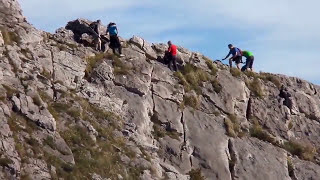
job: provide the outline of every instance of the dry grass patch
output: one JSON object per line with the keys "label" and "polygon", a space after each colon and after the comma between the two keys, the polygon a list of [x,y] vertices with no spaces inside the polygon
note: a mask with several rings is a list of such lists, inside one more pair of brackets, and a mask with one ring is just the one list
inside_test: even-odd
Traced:
{"label": "dry grass patch", "polygon": [[253,126],[250,129],[250,135],[253,137],[260,139],[260,140],[268,142],[272,144],[277,145],[276,139],[273,136],[263,129],[257,120],[254,120]]}
{"label": "dry grass patch", "polygon": [[183,106],[189,106],[193,108],[194,109],[198,109],[200,107],[200,103],[198,97],[197,97],[194,95],[185,95],[183,99]]}
{"label": "dry grass patch", "polygon": [[227,133],[228,136],[233,137],[242,137],[244,134],[241,129],[240,124],[236,116],[232,114],[227,116],[229,117],[224,119],[226,120],[224,122],[226,127]]}
{"label": "dry grass patch", "polygon": [[5,46],[6,45],[12,45],[15,41],[17,44],[20,40],[20,39],[16,33],[8,30],[9,29],[3,28],[5,27],[0,27],[0,30],[2,34]]}
{"label": "dry grass patch", "polygon": [[247,83],[247,85],[250,90],[253,94],[255,96],[261,98],[263,98],[264,94],[261,86],[261,83],[260,83],[258,78],[254,78],[251,82]]}
{"label": "dry grass patch", "polygon": [[232,75],[232,76],[236,77],[240,77],[241,75],[241,71],[239,69],[235,68],[231,68],[230,71],[230,72]]}
{"label": "dry grass patch", "polygon": [[260,73],[260,77],[259,75],[260,79],[261,79],[266,82],[268,81],[273,83],[273,85],[274,83],[276,87],[280,89],[281,88],[281,84],[280,79],[276,76],[272,74],[268,73]]}
{"label": "dry grass patch", "polygon": [[192,169],[187,173],[190,177],[190,180],[205,180],[206,178],[202,175],[201,170],[200,168],[196,169]]}
{"label": "dry grass patch", "polygon": [[316,148],[312,145],[309,143],[304,142],[295,140],[291,140],[287,142],[286,141],[283,145],[284,150],[285,149],[293,155],[295,155],[299,157],[299,158],[304,160],[313,161],[316,153]]}

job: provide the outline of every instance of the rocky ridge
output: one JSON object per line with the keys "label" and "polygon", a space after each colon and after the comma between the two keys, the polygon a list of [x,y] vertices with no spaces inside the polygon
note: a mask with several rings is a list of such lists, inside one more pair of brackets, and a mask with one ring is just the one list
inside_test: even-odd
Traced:
{"label": "rocky ridge", "polygon": [[267,179],[317,179],[320,175],[320,158],[319,154],[320,134],[320,87],[297,78],[265,73],[242,73],[219,62],[214,62],[202,55],[179,47],[181,73],[173,73],[157,59],[162,55],[167,47],[163,44],[152,44],[139,37],[135,36],[128,40],[122,39],[124,57],[120,58],[111,54],[110,50],[104,53],[94,51],[90,44],[92,40],[90,32],[82,23],[91,21],[80,19],[69,22],[65,28],[60,28],[54,35],[36,29],[25,20],[17,0],[0,0],[0,90],[1,94],[0,101],[0,156],[0,179],[178,179]]}

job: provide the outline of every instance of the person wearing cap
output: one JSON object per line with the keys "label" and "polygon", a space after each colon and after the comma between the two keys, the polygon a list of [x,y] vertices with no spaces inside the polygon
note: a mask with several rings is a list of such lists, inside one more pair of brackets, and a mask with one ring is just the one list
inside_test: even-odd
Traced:
{"label": "person wearing cap", "polygon": [[232,68],[232,64],[233,60],[235,62],[238,69],[240,69],[240,64],[242,61],[242,54],[240,49],[236,47],[235,47],[231,44],[229,44],[228,47],[230,50],[227,56],[223,59],[222,60],[228,59],[227,58],[231,55],[233,56],[229,59],[229,63],[231,69]]}

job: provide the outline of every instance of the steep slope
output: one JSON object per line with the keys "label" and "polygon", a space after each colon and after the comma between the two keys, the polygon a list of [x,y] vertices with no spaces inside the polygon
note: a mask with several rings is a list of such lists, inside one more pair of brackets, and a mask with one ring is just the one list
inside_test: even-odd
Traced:
{"label": "steep slope", "polygon": [[129,40],[122,39],[124,57],[120,58],[111,54],[109,49],[106,53],[95,52],[89,45],[92,40],[90,33],[81,23],[88,20],[76,20],[68,23],[66,28],[61,28],[54,34],[39,31],[27,23],[16,0],[0,0],[0,85],[0,138],[1,142],[0,179],[180,179],[260,179],[317,179],[320,175],[319,145],[320,141],[320,87],[297,78],[265,73],[242,73],[218,62],[214,62],[200,54],[191,52],[180,46],[181,72],[173,73],[163,64],[156,60],[158,56],[162,56],[166,48],[165,44],[151,44],[140,38],[135,36]]}

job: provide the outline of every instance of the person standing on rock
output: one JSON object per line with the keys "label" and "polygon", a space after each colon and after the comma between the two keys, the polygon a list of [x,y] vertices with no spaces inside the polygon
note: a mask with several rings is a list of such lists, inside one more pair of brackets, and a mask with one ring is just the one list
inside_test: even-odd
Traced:
{"label": "person standing on rock", "polygon": [[97,21],[92,23],[90,26],[94,31],[96,33],[95,36],[95,50],[100,51],[102,50],[101,45],[101,36],[100,32],[101,28],[101,20],[97,20]]}
{"label": "person standing on rock", "polygon": [[170,41],[168,41],[168,47],[169,45],[168,51],[169,55],[168,60],[169,58],[169,68],[173,71],[177,71],[178,69],[176,60],[177,58],[177,49],[176,45],[172,44],[172,42]]}
{"label": "person standing on rock", "polygon": [[232,67],[232,61],[234,61],[235,62],[238,69],[240,69],[240,64],[242,61],[242,57],[241,50],[239,48],[235,47],[231,44],[229,44],[228,47],[230,50],[227,56],[223,59],[222,60],[228,59],[227,58],[231,55],[233,56],[229,59],[229,63],[231,69]]}
{"label": "person standing on rock", "polygon": [[116,49],[118,49],[120,56],[120,57],[124,57],[124,55],[122,53],[122,49],[120,41],[118,37],[118,30],[116,24],[112,22],[110,22],[107,28],[107,34],[111,35],[110,36],[110,45],[109,45],[111,49],[112,49],[114,54],[116,54]]}
{"label": "person standing on rock", "polygon": [[242,56],[246,57],[246,62],[245,67],[244,65],[241,69],[241,71],[245,71],[248,70],[253,71],[252,66],[253,68],[254,57],[252,52],[248,51],[242,51]]}

